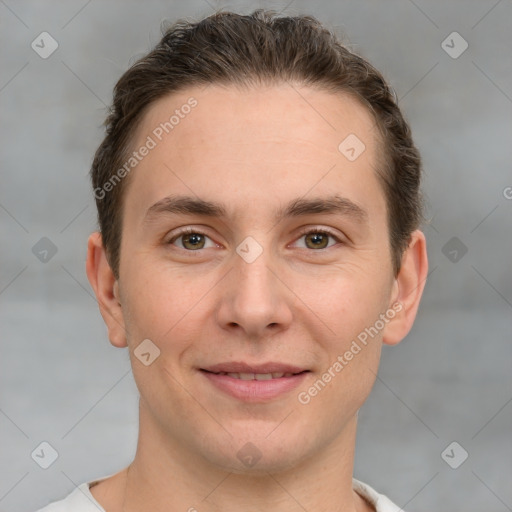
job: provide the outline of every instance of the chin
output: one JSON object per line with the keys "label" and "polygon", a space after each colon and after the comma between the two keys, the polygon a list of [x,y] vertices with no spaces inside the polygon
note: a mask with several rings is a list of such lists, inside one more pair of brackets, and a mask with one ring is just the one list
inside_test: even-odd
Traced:
{"label": "chin", "polygon": [[288,471],[301,463],[308,455],[308,451],[314,449],[303,441],[305,436],[292,436],[288,430],[283,429],[281,437],[275,431],[270,437],[265,430],[265,437],[260,434],[252,436],[249,434],[234,436],[225,444],[220,446],[207,441],[208,446],[201,447],[202,454],[209,462],[223,470],[238,474],[250,474],[256,476],[268,476],[268,473],[276,473]]}

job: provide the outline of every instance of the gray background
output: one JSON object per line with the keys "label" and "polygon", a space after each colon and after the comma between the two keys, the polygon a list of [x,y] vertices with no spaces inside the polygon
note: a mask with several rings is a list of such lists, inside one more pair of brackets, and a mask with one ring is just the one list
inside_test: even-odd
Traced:
{"label": "gray background", "polygon": [[[398,0],[388,1],[255,2],[157,1],[0,1],[1,32],[0,123],[0,227],[1,231],[0,302],[2,349],[0,360],[0,510],[28,512],[68,494],[77,484],[119,471],[133,459],[136,444],[138,394],[131,375],[127,351],[112,348],[85,273],[86,240],[95,225],[95,208],[87,174],[94,151],[102,137],[101,125],[114,83],[134,60],[160,39],[160,22],[183,17],[198,19],[221,7],[247,13],[259,6],[285,10],[286,14],[312,13],[350,41],[352,47],[376,65],[395,88],[424,159],[426,193],[431,224],[424,227],[428,242],[430,273],[415,328],[398,347],[384,349],[378,380],[361,413],[354,474],[411,512],[431,511],[502,512],[512,509],[512,371],[511,317],[512,293],[510,265],[512,201],[506,187],[512,186],[512,60],[512,4],[509,0],[455,1]],[[58,40],[59,48],[47,60],[37,56],[30,43],[44,30]],[[58,459],[46,470],[35,463],[30,454],[44,440],[58,451]],[[455,30],[470,44],[458,58],[451,58],[441,44]],[[36,258],[31,248],[44,236],[57,247],[57,253],[45,263]],[[452,469],[440,455],[453,440],[461,445],[449,454],[457,461],[465,449],[470,457],[457,469]],[[468,252],[457,262],[450,253],[453,236],[461,240]],[[461,40],[449,44],[459,51]]]}

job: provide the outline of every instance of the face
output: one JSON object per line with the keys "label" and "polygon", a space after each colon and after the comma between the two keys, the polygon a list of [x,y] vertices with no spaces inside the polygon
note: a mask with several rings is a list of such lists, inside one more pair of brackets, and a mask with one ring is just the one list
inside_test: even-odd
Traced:
{"label": "face", "polygon": [[[350,96],[284,85],[243,91],[230,87],[191,88],[153,103],[139,127],[135,147],[152,146],[130,174],[125,196],[118,292],[135,379],[140,392],[142,421],[158,430],[176,449],[232,471],[248,470],[247,456],[260,459],[253,470],[273,471],[293,466],[341,439],[369,393],[375,379],[383,337],[395,320],[397,288],[392,269],[384,193],[375,171],[378,159],[378,133],[369,112]],[[161,127],[177,109],[179,118],[167,132]],[[135,356],[139,349],[147,353],[145,365]],[[340,146],[351,133],[358,137]]]}

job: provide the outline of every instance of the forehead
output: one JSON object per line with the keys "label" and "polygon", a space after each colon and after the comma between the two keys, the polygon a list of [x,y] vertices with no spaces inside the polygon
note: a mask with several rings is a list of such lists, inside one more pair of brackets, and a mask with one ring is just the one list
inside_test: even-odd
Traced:
{"label": "forehead", "polygon": [[359,101],[347,94],[327,92],[290,84],[243,89],[233,86],[212,85],[189,88],[163,97],[150,106],[138,128],[134,149],[140,148],[151,138],[153,147],[132,172],[127,193],[130,201],[142,211],[169,193],[177,192],[209,198],[213,195],[228,202],[234,197],[250,198],[263,206],[274,197],[303,196],[314,188],[315,195],[327,193],[341,184],[363,199],[364,187],[371,200],[372,193],[382,196],[375,172],[379,142],[378,130],[370,113]]}
{"label": "forehead", "polygon": [[[332,93],[308,87],[290,84],[242,88],[232,85],[211,84],[206,86],[196,86],[170,94],[151,104],[137,130],[139,140],[151,133],[157,138],[171,138],[180,143],[187,142],[186,147],[201,146],[214,146],[219,151],[226,150],[229,145],[242,141],[247,142],[247,136],[257,137],[259,142],[272,138],[272,142],[282,141],[290,144],[294,138],[297,144],[303,142],[316,145],[317,149],[336,153],[338,144],[348,131],[354,130],[367,145],[372,145],[377,132],[373,118],[366,107],[348,93]],[[225,143],[218,146],[217,142]]]}

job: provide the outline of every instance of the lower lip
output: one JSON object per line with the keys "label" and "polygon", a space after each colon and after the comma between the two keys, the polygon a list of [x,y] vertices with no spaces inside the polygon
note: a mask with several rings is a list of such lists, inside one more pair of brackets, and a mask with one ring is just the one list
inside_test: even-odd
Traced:
{"label": "lower lip", "polygon": [[300,385],[306,377],[309,372],[305,372],[288,377],[284,377],[266,380],[244,380],[233,378],[227,375],[221,375],[201,370],[201,372],[212,384],[220,390],[233,397],[248,402],[260,402],[270,400],[286,393],[294,389]]}

